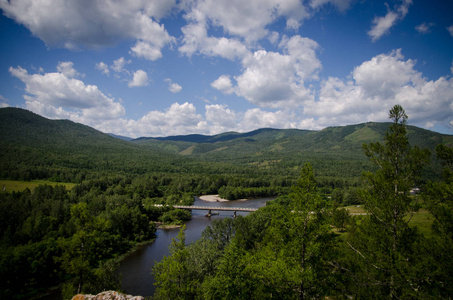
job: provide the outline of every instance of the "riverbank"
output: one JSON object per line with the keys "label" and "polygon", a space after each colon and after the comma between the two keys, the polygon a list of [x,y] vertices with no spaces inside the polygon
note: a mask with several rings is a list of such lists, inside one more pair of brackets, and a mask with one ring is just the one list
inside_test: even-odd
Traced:
{"label": "riverbank", "polygon": [[181,223],[180,225],[172,224],[165,224],[161,222],[153,222],[156,226],[157,229],[173,229],[182,227]]}
{"label": "riverbank", "polygon": [[[203,201],[210,202],[229,202],[231,201],[223,198],[220,198],[219,195],[201,195],[203,196],[199,196],[199,199]],[[233,200],[236,201],[245,201],[250,199],[239,199],[237,200]]]}

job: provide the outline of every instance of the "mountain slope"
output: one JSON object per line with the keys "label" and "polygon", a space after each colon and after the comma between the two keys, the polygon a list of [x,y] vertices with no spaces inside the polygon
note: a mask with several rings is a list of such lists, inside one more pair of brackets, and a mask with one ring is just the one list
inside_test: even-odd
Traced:
{"label": "mountain slope", "polygon": [[[364,170],[369,170],[373,167],[363,153],[361,147],[363,143],[382,141],[389,125],[388,123],[368,123],[337,127],[331,127],[316,131],[265,128],[246,133],[228,132],[212,136],[194,135],[159,138],[141,138],[128,142],[103,133],[84,125],[65,120],[50,120],[25,110],[16,108],[1,108],[0,113],[0,177],[21,179],[58,177],[62,181],[84,171],[91,172],[115,172],[138,174],[157,172],[215,174],[261,174],[296,177],[299,169],[305,162],[311,162],[319,176],[330,177],[359,178]],[[434,151],[436,145],[442,143],[453,146],[453,136],[440,134],[408,125],[408,136],[411,144]],[[433,163],[427,172],[434,178],[440,169],[434,158]]]}
{"label": "mountain slope", "polygon": [[[311,131],[291,129],[261,129],[246,133],[238,133],[232,132],[211,136],[194,135],[158,138],[140,138],[131,142],[146,146],[152,149],[159,149],[212,162],[222,162],[240,165],[249,165],[261,168],[279,168],[291,170],[300,166],[305,162],[311,162],[317,170],[324,174],[358,177],[363,171],[372,167],[362,151],[362,143],[382,141],[390,124],[369,122],[361,124],[328,128],[318,131]],[[408,137],[411,144],[430,149],[434,153],[435,146],[440,143],[453,145],[453,136],[445,135],[411,126],[408,126]],[[434,158],[430,173],[437,168]]]}
{"label": "mountain slope", "polygon": [[[26,179],[30,177],[47,177],[59,172],[77,172],[81,170],[142,173],[148,171],[177,172],[179,163],[187,158],[153,149],[146,149],[135,144],[117,139],[87,126],[65,120],[49,120],[26,110],[15,108],[1,108],[0,113],[0,157],[2,177],[14,177]],[[24,175],[24,172],[34,172],[34,174]]]}

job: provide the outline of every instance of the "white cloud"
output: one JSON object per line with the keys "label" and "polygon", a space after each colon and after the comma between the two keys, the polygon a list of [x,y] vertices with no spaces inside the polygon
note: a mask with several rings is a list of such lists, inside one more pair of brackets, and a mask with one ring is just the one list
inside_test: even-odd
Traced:
{"label": "white cloud", "polygon": [[278,110],[280,111],[272,112],[264,111],[258,108],[254,108],[246,111],[240,123],[240,127],[242,131],[249,131],[261,128],[295,128],[297,125],[297,119],[295,115],[286,111]]}
{"label": "white cloud", "polygon": [[10,107],[8,106],[11,106],[7,103],[7,99],[1,95],[0,96],[0,108]]}
{"label": "white cloud", "polygon": [[294,107],[302,105],[305,101],[309,101],[313,99],[313,94],[311,90],[306,87],[306,82],[312,80],[317,80],[317,72],[321,69],[321,64],[316,55],[316,49],[320,46],[311,39],[294,36],[290,38],[284,36],[279,46],[283,53],[273,52],[268,52],[264,50],[257,51],[245,57],[242,61],[244,72],[235,78],[237,84],[234,87],[229,76],[223,75],[211,84],[211,86],[227,94],[234,91],[236,94],[261,107],[275,108]]}
{"label": "white cloud", "polygon": [[125,57],[122,57],[114,61],[113,64],[110,68],[116,72],[121,72],[125,71],[124,67],[127,63],[128,64],[132,62],[129,60],[126,61],[124,58]]}
{"label": "white cloud", "polygon": [[329,3],[335,6],[339,11],[343,12],[349,9],[352,0],[311,0],[310,5],[311,7],[315,9],[320,8],[320,7]]}
{"label": "white cloud", "polygon": [[265,127],[278,128],[295,128],[304,122],[304,124],[310,124],[311,120],[301,120],[294,112],[286,111],[279,111],[271,112],[262,110],[257,108],[248,110],[244,112],[234,112],[225,105],[205,105],[205,115],[197,113],[196,107],[191,103],[186,102],[182,104],[174,103],[168,108],[162,111],[153,110],[147,113],[138,120],[123,119],[107,120],[103,121],[95,127],[99,130],[132,137],[146,136],[152,137],[191,134],[195,133],[206,134],[216,134],[228,131],[234,131],[245,132]]}
{"label": "white cloud", "polygon": [[422,34],[426,34],[430,32],[432,26],[434,26],[434,23],[428,23],[428,24],[425,22],[421,24],[415,27],[415,28],[418,32]]}
{"label": "white cloud", "polygon": [[164,136],[186,134],[190,134],[196,132],[206,132],[207,125],[202,116],[196,112],[196,107],[192,104],[187,102],[182,104],[177,103],[173,103],[169,108],[164,111],[151,111],[138,120],[131,120],[121,119],[104,122],[98,129],[108,132],[113,132],[118,134],[122,134],[133,137],[144,136],[153,136],[151,137]]}
{"label": "white cloud", "polygon": [[182,88],[179,84],[175,83],[171,83],[169,86],[169,88],[170,92],[175,93],[177,93],[181,91],[182,89]]}
{"label": "white cloud", "polygon": [[71,62],[59,62],[57,68],[58,72],[62,73],[62,74],[68,78],[72,78],[77,76],[80,75],[73,67],[73,63]]}
{"label": "white cloud", "polygon": [[246,46],[236,39],[222,37],[220,38],[207,36],[207,30],[204,24],[199,23],[195,24],[190,24],[182,28],[184,36],[182,43],[178,50],[183,54],[190,56],[196,53],[203,54],[209,56],[219,56],[231,60],[243,57],[249,53]]}
{"label": "white cloud", "polygon": [[103,74],[108,75],[109,75],[110,71],[108,65],[103,62],[102,62],[95,64],[96,69],[100,70]]}
{"label": "white cloud", "polygon": [[221,75],[220,77],[213,82],[211,84],[212,87],[226,94],[232,94],[234,91],[233,85],[231,81],[230,76],[226,75]]}
{"label": "white cloud", "polygon": [[338,78],[329,78],[322,82],[320,91],[319,100],[308,103],[304,108],[304,114],[315,118],[318,125],[323,127],[327,126],[351,124],[369,121],[387,121],[387,112],[394,104],[401,104],[405,109],[410,117],[409,121],[413,124],[425,127],[430,124],[434,124],[447,121],[453,113],[453,78],[441,77],[436,80],[429,81],[423,77],[421,73],[415,70],[415,62],[410,59],[405,60],[399,49],[387,54],[381,54],[355,68],[351,75],[351,80],[345,81]]}
{"label": "white cloud", "polygon": [[374,42],[381,38],[385,34],[389,33],[390,28],[394,26],[398,20],[402,20],[407,15],[409,6],[412,4],[412,0],[402,0],[401,5],[394,10],[388,10],[387,14],[383,17],[375,17],[373,21],[373,25],[371,29],[368,34],[372,39],[373,43]]}
{"label": "white cloud", "polygon": [[168,1],[164,0],[152,1],[136,1],[132,0],[122,1],[107,0],[103,1],[88,1],[28,0],[14,1],[0,0],[0,7],[5,15],[26,27],[49,46],[62,47],[72,49],[82,46],[93,48],[108,46],[115,44],[122,40],[134,39],[146,42],[156,48],[161,49],[174,40],[165,29],[163,25],[159,24],[156,20],[168,13],[176,4],[175,0]]}
{"label": "white cloud", "polygon": [[[267,1],[255,0],[244,1],[240,0],[202,0],[184,2],[185,18],[189,23],[182,28],[183,35],[182,44],[178,49],[182,54],[190,56],[196,53],[211,56],[218,56],[232,60],[241,59],[250,54],[249,47],[259,40],[268,37],[271,42],[276,42],[277,34],[268,31],[267,26],[275,22],[282,17],[286,19],[286,25],[288,29],[298,29],[302,21],[310,16],[300,0],[271,0]],[[227,34],[223,37],[209,36],[208,31],[211,27],[220,28]]]}
{"label": "white cloud", "polygon": [[160,47],[155,46],[148,42],[140,41],[138,41],[135,45],[135,46],[131,48],[131,52],[130,53],[138,57],[139,57],[152,61],[156,60],[162,57],[162,55]]}
{"label": "white cloud", "polygon": [[183,87],[176,83],[173,83],[171,79],[169,78],[167,78],[163,80],[168,83],[168,87],[169,91],[173,93],[177,93],[181,91]]}
{"label": "white cloud", "polygon": [[220,105],[217,104],[213,105],[205,105],[205,117],[206,121],[209,126],[210,133],[215,134],[224,132],[229,131],[240,130],[238,123],[240,122],[240,118],[239,114],[231,110],[225,105]]}
{"label": "white cloud", "polygon": [[448,27],[447,28],[447,29],[451,36],[453,37],[453,25],[452,25]]}
{"label": "white cloud", "polygon": [[299,0],[270,0],[268,1],[254,0],[245,1],[241,0],[201,0],[196,2],[191,2],[186,7],[187,12],[186,19],[193,23],[211,24],[214,26],[222,27],[224,31],[233,36],[241,37],[249,41],[256,41],[265,37],[268,33],[266,26],[272,23],[280,17],[285,17],[288,23],[293,27],[304,19],[310,17],[305,8]]}
{"label": "white cloud", "polygon": [[72,63],[67,62],[58,66],[59,72],[40,74],[29,74],[28,71],[20,67],[10,67],[9,70],[11,74],[21,80],[25,85],[26,96],[24,95],[26,108],[44,116],[50,118],[58,118],[69,119],[89,125],[94,126],[103,120],[112,119],[120,117],[125,113],[124,107],[113,99],[106,96],[95,85],[87,85],[80,80],[71,77],[72,74],[77,74],[76,70],[69,72],[72,67]]}
{"label": "white cloud", "polygon": [[389,31],[389,30],[396,22],[398,18],[398,16],[395,12],[391,11],[390,11],[383,17],[375,17],[373,21],[374,26],[372,28],[368,33],[374,42],[375,41],[379,39],[385,34]]}
{"label": "white cloud", "polygon": [[142,70],[136,70],[138,71],[134,72],[132,80],[128,83],[129,88],[130,87],[138,87],[147,86],[148,84],[148,77],[146,72]]}
{"label": "white cloud", "polygon": [[365,97],[374,97],[378,96],[385,99],[393,98],[401,86],[414,82],[416,83],[421,80],[419,72],[414,71],[415,61],[411,60],[403,61],[404,57],[401,53],[401,48],[388,54],[377,55],[370,60],[363,63],[359,66],[355,68],[352,74],[356,84],[362,88]]}

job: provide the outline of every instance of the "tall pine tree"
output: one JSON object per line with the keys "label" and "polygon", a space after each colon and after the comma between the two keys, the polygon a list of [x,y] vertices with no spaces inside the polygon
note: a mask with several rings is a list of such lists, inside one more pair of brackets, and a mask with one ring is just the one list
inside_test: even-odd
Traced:
{"label": "tall pine tree", "polygon": [[420,298],[420,283],[417,252],[417,248],[420,244],[421,236],[412,228],[408,224],[412,215],[417,209],[417,200],[410,195],[410,191],[416,184],[419,175],[424,165],[428,163],[430,154],[428,150],[410,146],[406,133],[406,123],[408,118],[403,108],[399,105],[395,105],[390,111],[389,117],[393,122],[385,136],[384,143],[372,143],[363,145],[364,152],[378,168],[376,172],[364,174],[368,187],[362,194],[363,199],[368,215],[364,218],[347,243],[355,258],[361,272],[357,272],[354,277],[356,281],[352,290],[359,296],[369,298]]}

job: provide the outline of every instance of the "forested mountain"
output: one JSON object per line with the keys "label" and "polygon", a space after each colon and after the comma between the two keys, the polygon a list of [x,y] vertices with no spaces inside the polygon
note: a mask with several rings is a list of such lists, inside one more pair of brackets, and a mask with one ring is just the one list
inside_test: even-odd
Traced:
{"label": "forested mountain", "polygon": [[[2,178],[23,179],[52,178],[57,180],[81,182],[72,178],[82,170],[143,174],[147,172],[240,174],[251,173],[296,175],[301,165],[309,161],[321,178],[328,177],[359,178],[364,170],[370,169],[371,165],[362,152],[362,143],[382,141],[389,123],[368,123],[338,127],[331,127],[318,131],[312,131],[292,129],[260,129],[246,133],[228,132],[212,136],[198,135],[175,136],[159,138],[140,138],[129,142],[98,131],[92,128],[66,120],[49,120],[28,111],[16,108],[2,108],[0,112],[0,155]],[[408,136],[411,144],[434,151],[435,146],[440,143],[453,145],[453,136],[440,134],[408,125]],[[436,177],[437,163],[434,159],[431,166],[425,172],[431,177]]]}
{"label": "forested mountain", "polygon": [[[390,123],[378,123],[371,122],[361,124],[338,127],[329,127],[319,131],[313,131],[293,129],[279,129],[265,128],[245,133],[229,132],[211,136],[203,135],[190,135],[149,138],[144,137],[133,140],[132,142],[181,154],[209,158],[218,157],[213,153],[235,153],[241,155],[256,152],[278,152],[282,153],[297,152],[328,152],[341,150],[354,152],[361,148],[362,144],[371,141],[382,141]],[[453,143],[453,136],[438,133],[412,126],[408,126],[408,136],[411,143],[426,148],[433,149],[438,143]]]}
{"label": "forested mountain", "polygon": [[[141,138],[131,141],[134,143],[147,146],[151,149],[160,149],[169,152],[213,162],[223,162],[242,165],[252,165],[262,169],[280,168],[289,171],[299,167],[306,162],[311,162],[319,174],[325,176],[359,177],[364,170],[369,169],[371,165],[362,152],[362,143],[382,141],[390,123],[375,123],[371,122],[361,124],[338,127],[331,127],[318,131],[312,131],[292,129],[277,129],[265,128],[246,133],[230,132],[212,136],[198,135],[175,136],[160,138]],[[453,136],[438,133],[412,126],[408,126],[408,137],[411,144],[428,149],[433,152],[437,144],[453,145]],[[427,173],[434,173],[438,167],[433,160],[433,166],[427,169]]]}
{"label": "forested mountain", "polygon": [[14,179],[33,179],[54,177],[56,181],[81,181],[72,179],[83,170],[94,171],[119,172],[137,174],[149,172],[181,172],[184,164],[180,161],[188,161],[188,159],[158,150],[146,149],[138,145],[112,137],[87,126],[66,120],[49,120],[26,110],[15,108],[1,108],[0,113],[0,160],[2,164],[0,177]]}

